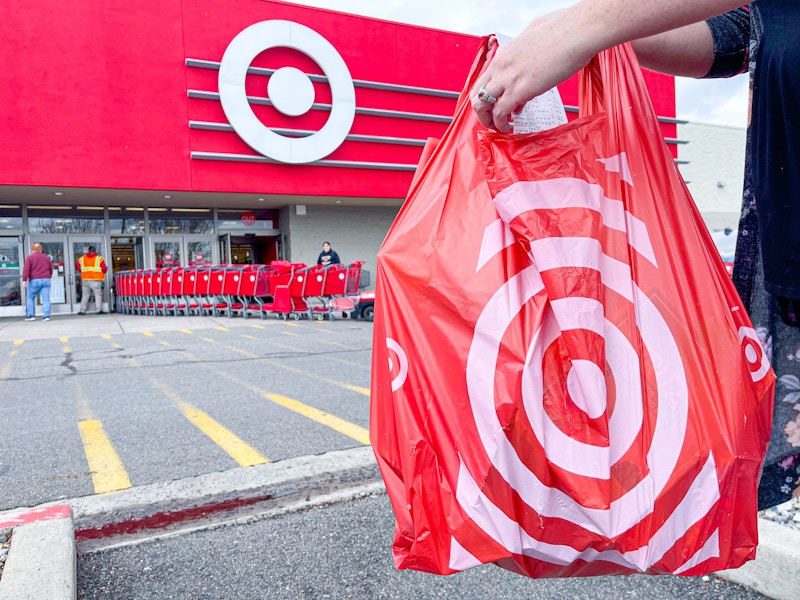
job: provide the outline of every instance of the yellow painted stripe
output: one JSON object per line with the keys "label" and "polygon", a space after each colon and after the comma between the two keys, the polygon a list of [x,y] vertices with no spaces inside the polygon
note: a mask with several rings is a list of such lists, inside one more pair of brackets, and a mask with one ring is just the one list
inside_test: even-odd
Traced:
{"label": "yellow painted stripe", "polygon": [[64,346],[62,349],[62,351],[66,354],[67,354],[71,352],[71,348],[68,346]]}
{"label": "yellow painted stripe", "polygon": [[262,325],[252,324],[254,325],[251,325],[252,328],[261,329],[266,329],[266,327]]}
{"label": "yellow painted stripe", "polygon": [[[329,361],[347,365],[350,367],[355,367],[364,370],[371,371],[371,365],[360,363],[350,360],[341,359],[335,356],[327,356],[325,361]],[[275,341],[271,341],[270,344],[276,347],[290,350],[301,353],[305,352],[303,349],[293,346]],[[351,350],[363,350],[362,348],[344,347]],[[358,388],[359,393],[363,393],[366,388]],[[320,340],[324,343],[324,340]]]}
{"label": "yellow painted stripe", "polygon": [[241,439],[208,415],[185,402],[179,400],[176,405],[186,418],[224,450],[241,466],[251,466],[268,462],[268,459]]}
{"label": "yellow painted stripe", "polygon": [[[222,344],[219,345],[231,351],[253,359],[258,359],[268,364],[309,378],[313,378],[335,386],[343,388],[370,397],[370,389],[349,384],[317,375],[318,374],[287,366],[287,365],[269,360],[257,355],[235,347]],[[214,342],[214,340],[203,338],[205,341]]]}
{"label": "yellow painted stripe", "polygon": [[276,403],[347,436],[355,440],[364,445],[369,445],[370,443],[368,430],[330,414],[300,402],[281,395],[270,393],[263,393],[264,397]]}
{"label": "yellow painted stripe", "polygon": [[13,349],[9,354],[10,357],[14,357],[18,355],[19,353],[20,352],[16,349]]}
{"label": "yellow painted stripe", "polygon": [[123,346],[117,343],[112,344],[112,346],[116,349],[123,349]]}
{"label": "yellow painted stripe", "polygon": [[131,487],[131,483],[123,466],[100,421],[92,419],[80,421],[78,426],[95,489],[95,493],[99,494],[123,490]]}
{"label": "yellow painted stripe", "polygon": [[3,380],[8,378],[10,374],[11,370],[11,365],[10,363],[6,363],[0,370],[0,380]]}
{"label": "yellow painted stripe", "polygon": [[221,326],[214,328],[217,330],[225,332],[229,331],[229,329],[223,326]]}
{"label": "yellow painted stripe", "polygon": [[187,329],[182,329],[181,331],[182,333],[191,335],[193,332],[191,330]]}
{"label": "yellow painted stripe", "polygon": [[106,340],[112,339],[112,336],[109,334],[103,334],[100,336],[104,339],[108,339]]}
{"label": "yellow painted stripe", "polygon": [[149,337],[153,337],[154,334],[153,333],[148,331],[144,331],[143,333],[142,331],[142,335]]}
{"label": "yellow painted stripe", "polygon": [[160,339],[159,344],[165,346],[170,346],[170,343],[168,341],[161,340]]}
{"label": "yellow painted stripe", "polygon": [[[333,429],[365,445],[370,445],[368,430],[340,418],[296,400],[268,392],[254,385],[248,383],[214,367],[208,366],[210,370],[227,379],[291,410],[317,422]],[[229,348],[249,357],[257,357],[249,353],[233,348]],[[197,361],[198,359],[189,352],[183,352],[189,359]]]}
{"label": "yellow painted stripe", "polygon": [[211,338],[203,337],[201,337],[202,340],[211,343],[215,343],[215,340]]}
{"label": "yellow painted stripe", "polygon": [[60,341],[65,344],[68,343],[69,339],[68,337],[60,337],[59,340]]}
{"label": "yellow painted stripe", "polygon": [[170,388],[157,379],[147,373],[135,359],[130,359],[131,364],[140,369],[142,374],[176,406],[184,416],[224,450],[241,466],[249,466],[271,462],[267,458],[211,417],[185,401]]}
{"label": "yellow painted stripe", "polygon": [[24,340],[14,340],[13,344],[16,346],[19,346],[23,344],[24,342]]}

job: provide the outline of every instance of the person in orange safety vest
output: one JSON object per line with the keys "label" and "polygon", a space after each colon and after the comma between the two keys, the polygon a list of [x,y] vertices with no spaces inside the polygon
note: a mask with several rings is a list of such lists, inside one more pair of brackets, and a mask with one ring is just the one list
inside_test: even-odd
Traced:
{"label": "person in orange safety vest", "polygon": [[76,265],[80,272],[82,281],[82,289],[81,306],[78,314],[82,315],[86,314],[90,296],[93,295],[97,314],[106,313],[103,309],[103,284],[107,270],[107,266],[102,256],[97,254],[95,246],[89,246],[86,253],[77,260]]}

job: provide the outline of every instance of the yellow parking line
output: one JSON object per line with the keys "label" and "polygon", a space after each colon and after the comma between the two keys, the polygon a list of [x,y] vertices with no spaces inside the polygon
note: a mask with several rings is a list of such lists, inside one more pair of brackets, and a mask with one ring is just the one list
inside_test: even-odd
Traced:
{"label": "yellow parking line", "polygon": [[253,328],[260,329],[266,329],[266,327],[262,325],[252,324],[254,325],[249,325]]}
{"label": "yellow parking line", "polygon": [[[269,360],[257,355],[235,347],[222,344],[219,345],[229,350],[240,354],[248,358],[257,359],[270,365],[307,377],[316,379],[335,386],[343,388],[370,397],[370,389],[349,384],[331,379],[322,376],[285,365],[281,363]],[[203,338],[205,341],[214,342],[214,340]]]}
{"label": "yellow parking line", "polygon": [[220,327],[216,327],[215,329],[220,331],[225,332],[229,331],[229,329],[223,326],[218,326]]}
{"label": "yellow parking line", "polygon": [[187,329],[182,329],[181,331],[182,333],[191,335],[193,332],[191,330]]}
{"label": "yellow parking line", "polygon": [[368,430],[330,414],[287,397],[276,394],[261,392],[264,397],[276,403],[347,436],[359,442],[364,445],[369,445],[370,443]]}
{"label": "yellow parking line", "polygon": [[250,466],[271,461],[211,417],[185,401],[177,394],[157,379],[141,369],[141,364],[134,359],[130,359],[131,364],[140,369],[141,373],[179,409],[184,416],[226,452],[241,466]]}
{"label": "yellow parking line", "polygon": [[59,340],[60,341],[65,344],[68,343],[69,339],[68,337],[60,337]]}
{"label": "yellow parking line", "polygon": [[108,340],[112,339],[112,336],[109,334],[102,334],[101,337]]}
{"label": "yellow parking line", "polygon": [[0,380],[3,380],[8,378],[10,374],[11,370],[11,363],[6,363],[0,370]]}
{"label": "yellow parking line", "polygon": [[159,344],[165,346],[170,346],[170,343],[168,341],[161,340],[160,339]]}
{"label": "yellow parking line", "polygon": [[16,346],[19,346],[23,344],[24,342],[24,340],[14,340],[13,344]]}
{"label": "yellow parking line", "polygon": [[117,491],[131,487],[131,483],[123,465],[100,421],[93,419],[79,421],[78,426],[95,489],[95,493],[99,494]]}
{"label": "yellow parking line", "polygon": [[[208,368],[219,375],[256,393],[263,397],[347,436],[365,445],[370,445],[368,430],[326,412],[287,397],[268,392],[256,386],[241,380],[223,371],[210,367]],[[190,353],[184,352],[191,360],[198,360]],[[256,357],[244,351],[239,352],[245,355]]]}
{"label": "yellow parking line", "polygon": [[78,427],[84,448],[96,493],[105,493],[130,488],[131,484],[125,469],[103,427],[101,422],[94,417],[89,407],[84,390],[77,382],[76,394],[78,399],[78,412],[79,420]]}
{"label": "yellow parking line", "polygon": [[260,338],[246,334],[242,334],[242,337],[247,339],[254,340],[259,340]]}
{"label": "yellow parking line", "polygon": [[13,349],[9,354],[10,357],[14,357],[18,355],[19,353],[20,352],[16,349]]}
{"label": "yellow parking line", "polygon": [[151,332],[147,331],[143,331],[142,334],[143,335],[149,337],[153,337],[154,334]]}
{"label": "yellow parking line", "polygon": [[252,447],[208,415],[183,401],[175,401],[176,405],[186,418],[224,450],[241,466],[251,466],[268,462],[269,460]]}

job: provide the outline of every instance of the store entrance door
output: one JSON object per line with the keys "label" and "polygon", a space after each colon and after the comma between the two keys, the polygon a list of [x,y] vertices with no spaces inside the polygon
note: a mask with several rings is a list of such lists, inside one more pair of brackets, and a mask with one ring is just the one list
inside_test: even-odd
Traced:
{"label": "store entrance door", "polygon": [[22,244],[17,236],[11,237],[0,237],[0,317],[9,316],[25,316],[25,298],[22,292],[21,280],[23,263],[22,256]]}
{"label": "store entrance door", "polygon": [[[88,251],[88,246],[94,246],[102,256],[103,241],[101,237],[64,235],[31,235],[31,243],[38,242],[42,244],[43,252],[50,257],[55,269],[51,286],[51,298],[52,314],[70,314],[79,312],[82,290],[82,283],[79,270],[74,266],[77,259]],[[108,301],[104,293],[104,302]]]}

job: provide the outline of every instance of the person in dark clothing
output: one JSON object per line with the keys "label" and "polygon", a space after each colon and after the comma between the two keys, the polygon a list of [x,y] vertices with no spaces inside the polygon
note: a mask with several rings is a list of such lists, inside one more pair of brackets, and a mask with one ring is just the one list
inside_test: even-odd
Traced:
{"label": "person in dark clothing", "polygon": [[317,264],[327,266],[334,264],[340,264],[341,262],[339,256],[336,251],[332,250],[330,243],[326,241],[327,242],[323,242],[323,250],[318,257]]}
{"label": "person in dark clothing", "polygon": [[26,321],[35,321],[35,305],[34,301],[37,294],[39,295],[43,306],[43,321],[49,321],[51,310],[50,293],[51,279],[53,271],[53,264],[49,257],[42,253],[42,246],[38,243],[34,243],[31,248],[32,252],[24,261],[23,272],[23,285],[26,290]]}

